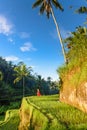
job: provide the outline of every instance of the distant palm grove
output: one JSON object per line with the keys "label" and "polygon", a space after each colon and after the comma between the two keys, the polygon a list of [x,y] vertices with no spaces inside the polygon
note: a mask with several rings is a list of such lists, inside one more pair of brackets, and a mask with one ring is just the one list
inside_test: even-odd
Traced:
{"label": "distant palm grove", "polygon": [[57,84],[56,82],[52,82],[50,77],[48,77],[47,81],[41,77],[42,76],[36,74],[32,75],[32,71],[33,71],[31,67],[26,67],[26,65],[22,62],[21,62],[16,65],[15,65],[11,62],[7,62],[6,60],[1,57],[0,58],[0,104],[5,104],[5,105],[10,103],[11,101],[20,100],[23,96],[36,95],[37,88],[38,89],[40,89],[42,95],[46,95],[51,94],[58,93],[58,89]]}

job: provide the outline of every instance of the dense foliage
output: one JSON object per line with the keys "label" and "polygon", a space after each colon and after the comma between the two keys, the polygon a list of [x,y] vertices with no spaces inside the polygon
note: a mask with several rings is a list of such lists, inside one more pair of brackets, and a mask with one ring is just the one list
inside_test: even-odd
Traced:
{"label": "dense foliage", "polygon": [[[7,62],[6,60],[1,57],[0,58],[0,104],[6,104],[4,105],[8,104],[7,105],[12,101],[18,100],[22,98],[23,94],[23,84],[24,86],[24,92],[25,96],[32,95],[36,95],[37,88],[39,88],[41,92],[42,95],[45,95],[54,93],[58,93],[58,90],[57,83],[52,81],[51,82],[51,78],[49,76],[47,80],[43,79],[40,75],[33,75],[31,72],[31,68],[26,66],[25,64],[21,62],[16,65],[15,65],[11,62]],[[23,76],[24,78],[24,84],[23,81]]]}
{"label": "dense foliage", "polygon": [[76,70],[76,68],[80,68],[80,70],[83,70],[84,68],[84,77],[82,78],[86,77],[87,73],[86,75],[87,71],[87,29],[86,27],[82,27],[81,26],[77,27],[75,32],[71,32],[71,35],[67,38],[64,40],[64,43],[66,48],[66,52],[67,60],[68,64],[66,65],[64,65],[57,70],[60,75],[60,77],[64,77],[62,76],[66,74],[64,73],[67,73],[73,70]]}
{"label": "dense foliage", "polygon": [[76,31],[71,33],[71,36],[65,39],[66,47],[68,48],[67,53],[68,62],[72,62],[73,61],[78,60],[78,62],[82,62],[87,60],[87,28],[85,27],[78,26],[80,27],[76,28]]}

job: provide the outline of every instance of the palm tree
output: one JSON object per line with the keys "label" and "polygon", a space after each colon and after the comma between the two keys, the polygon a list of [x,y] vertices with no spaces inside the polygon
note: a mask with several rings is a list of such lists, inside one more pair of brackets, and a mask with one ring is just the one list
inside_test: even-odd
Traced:
{"label": "palm tree", "polygon": [[57,32],[60,42],[62,50],[62,51],[64,58],[65,64],[67,61],[66,60],[66,56],[64,47],[62,39],[60,32],[60,30],[56,19],[54,13],[53,9],[52,4],[57,8],[59,8],[62,12],[63,10],[63,9],[59,2],[57,1],[59,0],[36,0],[36,2],[34,3],[32,7],[35,8],[35,7],[40,6],[40,14],[43,14],[45,11],[47,16],[49,19],[50,13],[52,15],[54,22],[56,26]]}
{"label": "palm tree", "polygon": [[25,94],[24,84],[25,86],[25,77],[29,76],[31,71],[31,67],[29,67],[27,68],[25,64],[21,63],[23,64],[19,64],[16,68],[15,66],[14,70],[16,73],[15,72],[16,80],[15,78],[14,83],[19,82],[21,79],[23,83],[23,98]]}

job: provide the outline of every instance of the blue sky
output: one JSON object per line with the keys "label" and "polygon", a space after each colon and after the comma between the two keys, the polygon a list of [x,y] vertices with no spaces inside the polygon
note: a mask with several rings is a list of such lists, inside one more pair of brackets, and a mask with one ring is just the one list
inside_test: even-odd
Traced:
{"label": "blue sky", "polygon": [[[0,0],[0,55],[8,61],[12,61],[15,65],[16,64],[21,61],[22,61],[28,66],[32,66],[33,69],[35,74],[36,73],[41,75],[46,79],[49,75],[53,80],[57,80],[58,79],[58,75],[56,71],[56,69],[64,63],[64,61],[63,57],[59,40],[57,36],[55,25],[53,21],[52,16],[48,21],[45,14],[42,17],[39,13],[39,8],[33,9],[32,8],[32,4],[36,1],[34,0]],[[61,32],[61,34],[63,38],[67,37],[69,32],[74,31],[77,26],[82,25],[85,21],[85,15],[79,15],[74,12],[74,10],[82,5],[86,5],[87,4],[86,0],[78,0],[78,2],[75,0],[60,0],[61,3],[64,8],[64,12],[60,12],[59,10],[54,10],[57,21],[58,21]],[[72,5],[72,9],[68,8]]]}

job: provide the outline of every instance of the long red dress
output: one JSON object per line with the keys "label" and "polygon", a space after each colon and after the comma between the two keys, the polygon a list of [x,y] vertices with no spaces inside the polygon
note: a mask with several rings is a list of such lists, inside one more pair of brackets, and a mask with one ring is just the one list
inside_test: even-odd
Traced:
{"label": "long red dress", "polygon": [[37,91],[37,96],[41,96],[40,90],[38,88]]}

